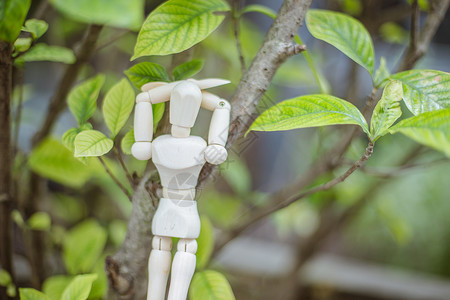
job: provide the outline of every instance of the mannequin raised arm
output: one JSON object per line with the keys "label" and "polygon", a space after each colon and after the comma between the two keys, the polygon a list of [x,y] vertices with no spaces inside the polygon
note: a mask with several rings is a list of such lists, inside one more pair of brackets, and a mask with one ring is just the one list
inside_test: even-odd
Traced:
{"label": "mannequin raised arm", "polygon": [[214,112],[213,113],[211,120],[208,137],[208,146],[205,151],[205,160],[212,164],[221,164],[227,159],[227,152],[225,148],[228,136],[230,117],[230,110],[231,108],[229,102],[213,94],[206,92],[202,92],[202,102],[201,107]]}

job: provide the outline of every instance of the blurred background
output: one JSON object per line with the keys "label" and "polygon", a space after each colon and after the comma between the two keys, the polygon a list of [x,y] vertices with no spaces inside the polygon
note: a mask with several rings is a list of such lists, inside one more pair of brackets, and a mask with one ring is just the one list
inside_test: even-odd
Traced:
{"label": "blurred background", "polygon": [[[312,195],[256,223],[213,254],[210,267],[224,271],[238,299],[450,299],[450,164],[443,154],[417,144],[399,134],[386,136],[378,142],[373,155],[364,167],[334,189]],[[96,250],[92,269],[102,276],[90,298],[99,299],[105,296],[106,280],[103,270],[103,257],[116,251],[123,241],[132,204],[98,164],[78,165],[59,141],[66,130],[76,125],[76,121],[68,110],[61,115],[53,132],[54,139],[31,151],[30,141],[44,118],[49,100],[66,66],[53,62],[30,62],[25,65],[23,75],[23,106],[18,134],[18,153],[15,164],[16,176],[30,176],[24,164],[34,172],[47,178],[42,187],[45,196],[38,207],[50,215],[51,225],[43,234],[45,248],[43,278],[56,275],[73,274],[76,267],[71,266],[69,245],[88,239]],[[238,222],[246,210],[267,202],[268,196],[301,175],[335,145],[350,128],[340,127],[295,130],[286,132],[252,133],[233,147],[228,160],[209,184],[199,192],[199,208],[205,222],[211,223],[214,234],[218,241],[226,230]],[[385,58],[388,69],[394,73],[409,41],[411,5],[407,0],[315,0],[312,7],[344,12],[360,20],[371,34],[374,42],[377,68],[381,57]],[[368,73],[333,47],[312,37],[303,25],[299,33],[329,93],[352,102],[361,110],[372,89],[371,79]],[[204,41],[189,51],[189,57],[204,59],[204,68],[195,78],[219,77],[232,80],[232,84],[214,91],[225,98],[230,98],[241,77],[241,72],[231,18],[227,17],[221,27]],[[105,91],[124,76],[123,71],[135,64],[130,62],[138,31],[109,27],[102,30],[94,56],[81,72],[79,81],[100,73],[106,74]],[[278,71],[258,110],[262,111],[280,101],[302,95],[320,92],[303,54],[289,59]],[[48,44],[74,48],[88,26],[61,13],[50,4],[42,1],[33,1],[30,14],[37,14],[51,25],[42,40]],[[259,48],[272,21],[268,16],[254,12],[243,15],[240,21],[240,40],[247,67]],[[415,67],[450,71],[450,19],[448,11],[426,55]],[[19,226],[15,226],[15,261],[18,279],[26,285],[30,280],[30,267],[27,260],[26,239],[22,238]],[[367,141],[362,136],[354,140],[346,154],[343,166],[320,177],[312,186],[319,184],[339,175],[364,152]],[[202,111],[193,133],[206,137],[211,113]],[[125,160],[129,169],[140,176],[148,166],[126,154]],[[157,62],[170,70],[173,59],[169,56],[143,58],[137,61]],[[282,1],[242,1],[237,5],[262,4],[278,12]],[[126,178],[115,161],[106,159],[116,176],[125,182]],[[420,0],[420,24],[427,17],[428,1]],[[160,3],[146,0],[145,16]],[[96,129],[104,127],[98,111],[92,122]],[[16,91],[15,114],[20,93]],[[126,129],[132,129],[131,119]],[[404,108],[404,117],[410,116]]]}

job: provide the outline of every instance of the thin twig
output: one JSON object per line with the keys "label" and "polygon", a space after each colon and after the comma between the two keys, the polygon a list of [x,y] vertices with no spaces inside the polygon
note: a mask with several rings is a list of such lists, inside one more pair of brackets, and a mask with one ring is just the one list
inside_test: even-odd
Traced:
{"label": "thin twig", "polygon": [[122,191],[129,199],[131,203],[132,201],[132,196],[129,192],[120,182],[114,175],[108,167],[102,158],[99,156],[98,158],[105,170],[112,179]]}
{"label": "thin twig", "polygon": [[410,41],[410,47],[414,49],[417,49],[418,45],[419,23],[419,19],[420,13],[418,2],[418,0],[414,0],[412,4],[411,25],[411,29],[410,36],[411,34]]}
{"label": "thin twig", "polygon": [[13,149],[13,155],[14,157],[18,149],[19,130],[20,128],[21,117],[23,102],[23,86],[24,82],[23,69],[22,67],[19,67],[15,70],[17,70],[17,75],[18,97],[18,102],[14,121],[14,125],[13,142],[12,141]]}
{"label": "thin twig", "polygon": [[133,188],[135,187],[135,183],[125,164],[116,144],[114,144],[114,153],[120,164],[125,173],[127,178],[129,182],[131,187]]}
{"label": "thin twig", "polygon": [[246,67],[245,61],[242,50],[240,39],[240,1],[238,0],[233,0],[233,9],[231,14],[233,25],[233,31],[236,43],[236,48],[238,53],[240,65],[241,67],[241,73],[244,74]]}
{"label": "thin twig", "polygon": [[105,41],[101,41],[103,42],[97,46],[94,51],[97,52],[102,49],[110,45],[118,40],[124,36],[130,31],[126,30],[122,30],[113,35]]}
{"label": "thin twig", "polygon": [[246,220],[241,224],[232,229],[230,235],[224,240],[217,245],[215,249],[215,254],[226,244],[235,237],[239,235],[249,227],[258,221],[271,214],[282,209],[299,200],[306,197],[321,191],[327,190],[342,182],[358,169],[363,163],[369,159],[372,154],[373,150],[373,143],[369,142],[365,152],[358,161],[355,162],[345,173],[338,177],[328,182],[310,189],[304,192],[299,193],[281,201],[276,201],[270,202],[270,205],[266,206],[260,210],[258,214],[253,214],[252,217]]}

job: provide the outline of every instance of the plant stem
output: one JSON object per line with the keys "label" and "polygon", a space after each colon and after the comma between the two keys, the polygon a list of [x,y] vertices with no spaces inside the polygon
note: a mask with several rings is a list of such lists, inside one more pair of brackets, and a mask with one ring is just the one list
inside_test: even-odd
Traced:
{"label": "plant stem", "polygon": [[111,178],[122,191],[129,199],[131,203],[132,201],[132,196],[129,192],[120,182],[115,176],[106,164],[104,160],[103,160],[101,156],[98,156],[98,158],[105,170]]}
{"label": "plant stem", "polygon": [[243,55],[242,50],[240,39],[240,27],[239,29],[240,23],[240,1],[238,0],[233,0],[233,9],[231,15],[232,20],[233,24],[233,31],[236,43],[236,47],[238,54],[240,64],[241,68],[241,73],[244,74],[246,67],[245,60]]}
{"label": "plant stem", "polygon": [[135,186],[135,185],[134,181],[125,164],[116,144],[114,144],[114,153],[120,164],[125,173],[127,178],[129,182],[131,187],[134,188]]}

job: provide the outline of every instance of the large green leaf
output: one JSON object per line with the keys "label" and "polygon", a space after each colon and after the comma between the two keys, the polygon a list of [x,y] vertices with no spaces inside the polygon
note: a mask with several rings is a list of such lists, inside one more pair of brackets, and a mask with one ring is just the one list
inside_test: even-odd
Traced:
{"label": "large green leaf", "polygon": [[390,133],[395,133],[399,132],[420,143],[436,149],[443,152],[450,157],[450,108],[444,109],[425,113],[403,120],[389,130]]}
{"label": "large green leaf", "polygon": [[48,24],[48,23],[42,20],[34,19],[30,19],[25,22],[25,25],[22,30],[28,32],[30,32],[33,38],[33,39],[37,39],[41,37],[47,30],[49,25]]}
{"label": "large green leaf", "polygon": [[22,56],[18,60],[22,62],[43,61],[47,61],[60,62],[68,64],[74,63],[76,59],[74,54],[72,50],[70,49],[58,46],[50,46],[46,44],[42,43],[38,43]]}
{"label": "large green leaf", "polygon": [[370,129],[370,137],[373,142],[379,138],[387,133],[389,128],[402,114],[400,106],[400,102],[402,99],[403,94],[402,83],[398,81],[392,81],[386,85],[381,98],[377,104],[373,112],[371,120]]}
{"label": "large green leaf", "polygon": [[403,84],[403,99],[408,109],[415,115],[421,114],[421,113],[450,107],[450,74],[445,72],[434,70],[411,70],[392,75],[391,78],[401,81]]}
{"label": "large green leaf", "polygon": [[81,188],[87,180],[91,177],[90,170],[72,155],[74,154],[57,140],[49,137],[39,144],[30,154],[28,160],[28,164],[31,170],[44,177],[73,188]]}
{"label": "large green leaf", "polygon": [[19,35],[24,21],[30,6],[31,2],[30,0],[2,0],[0,3],[0,40],[6,41],[11,43],[15,41]]}
{"label": "large green leaf", "polygon": [[89,23],[100,24],[117,27],[138,30],[143,21],[144,7],[144,0],[133,0],[129,1],[119,0],[50,0],[50,1],[56,9],[73,19],[80,22]]}
{"label": "large green leaf", "polygon": [[230,285],[225,276],[220,273],[216,271],[210,270],[206,270],[195,274],[192,281],[189,293],[190,295],[190,299],[201,300],[208,300],[212,299],[219,300],[234,300],[235,298],[232,290]]}
{"label": "large green leaf", "polygon": [[45,294],[49,296],[50,299],[61,299],[63,293],[66,287],[70,284],[74,277],[75,276],[59,275],[55,275],[57,276],[52,276],[46,279],[43,284],[42,289],[42,290]]}
{"label": "large green leaf", "polygon": [[76,274],[91,271],[98,260],[105,246],[107,235],[106,230],[99,225],[95,220],[88,220],[79,224],[67,233],[63,245],[63,257],[66,268],[69,274]]}
{"label": "large green leaf", "polygon": [[203,60],[199,59],[195,59],[185,63],[181,64],[174,68],[173,72],[172,72],[174,80],[176,81],[190,78],[199,72],[200,72],[203,67]]}
{"label": "large green leaf", "polygon": [[180,52],[187,49],[196,44],[204,39],[218,27],[225,17],[224,14],[216,13],[226,11],[230,9],[227,3],[222,0],[169,0],[158,7],[150,14],[144,23],[139,33],[132,60],[142,56],[155,55],[165,55]]}
{"label": "large green leaf", "polygon": [[46,296],[46,295],[39,291],[31,288],[19,288],[19,292],[20,298],[22,300],[50,300],[50,298]]}
{"label": "large green leaf", "polygon": [[97,276],[96,274],[82,274],[84,275],[79,275],[75,277],[72,281],[65,289],[62,295],[61,300],[85,300],[88,298],[93,282],[96,280]]}
{"label": "large green leaf", "polygon": [[113,141],[107,137],[99,131],[93,130],[87,130],[79,133],[76,137],[74,142],[75,150],[74,157],[102,156],[107,153],[112,149],[113,145]]}
{"label": "large green leaf", "polygon": [[372,75],[374,68],[374,50],[372,41],[369,33],[361,23],[355,19],[347,15],[341,13],[323,10],[318,10],[314,9],[307,12],[306,23],[309,30],[313,36],[334,46],[357,63],[366,69]]}
{"label": "large green leaf", "polygon": [[253,122],[248,131],[254,130],[257,131],[277,131],[329,125],[348,124],[355,124],[361,126],[365,133],[369,133],[368,127],[366,121],[360,112],[355,106],[348,102],[333,96],[321,94],[308,95],[286,100],[272,107],[265,111]]}
{"label": "large green leaf", "polygon": [[105,76],[101,74],[83,82],[72,89],[68,96],[68,104],[69,108],[78,121],[79,125],[86,123],[89,118],[93,115],[97,107],[97,99],[105,80]]}
{"label": "large green leaf", "polygon": [[133,84],[135,86],[139,89],[145,84],[151,82],[158,81],[169,82],[170,79],[164,67],[156,63],[148,62],[143,62],[133,66],[129,69],[124,72],[129,79]]}
{"label": "large green leaf", "polygon": [[133,108],[134,104],[134,99],[135,95],[133,89],[126,79],[124,77],[122,80],[111,88],[106,95],[103,105],[103,116],[106,123],[111,132],[111,138],[115,139],[114,138],[125,124]]}
{"label": "large green leaf", "polygon": [[201,229],[199,237],[197,238],[198,248],[196,255],[197,259],[196,264],[197,269],[202,269],[206,267],[210,259],[214,246],[214,230],[210,220],[206,215],[201,215]]}

